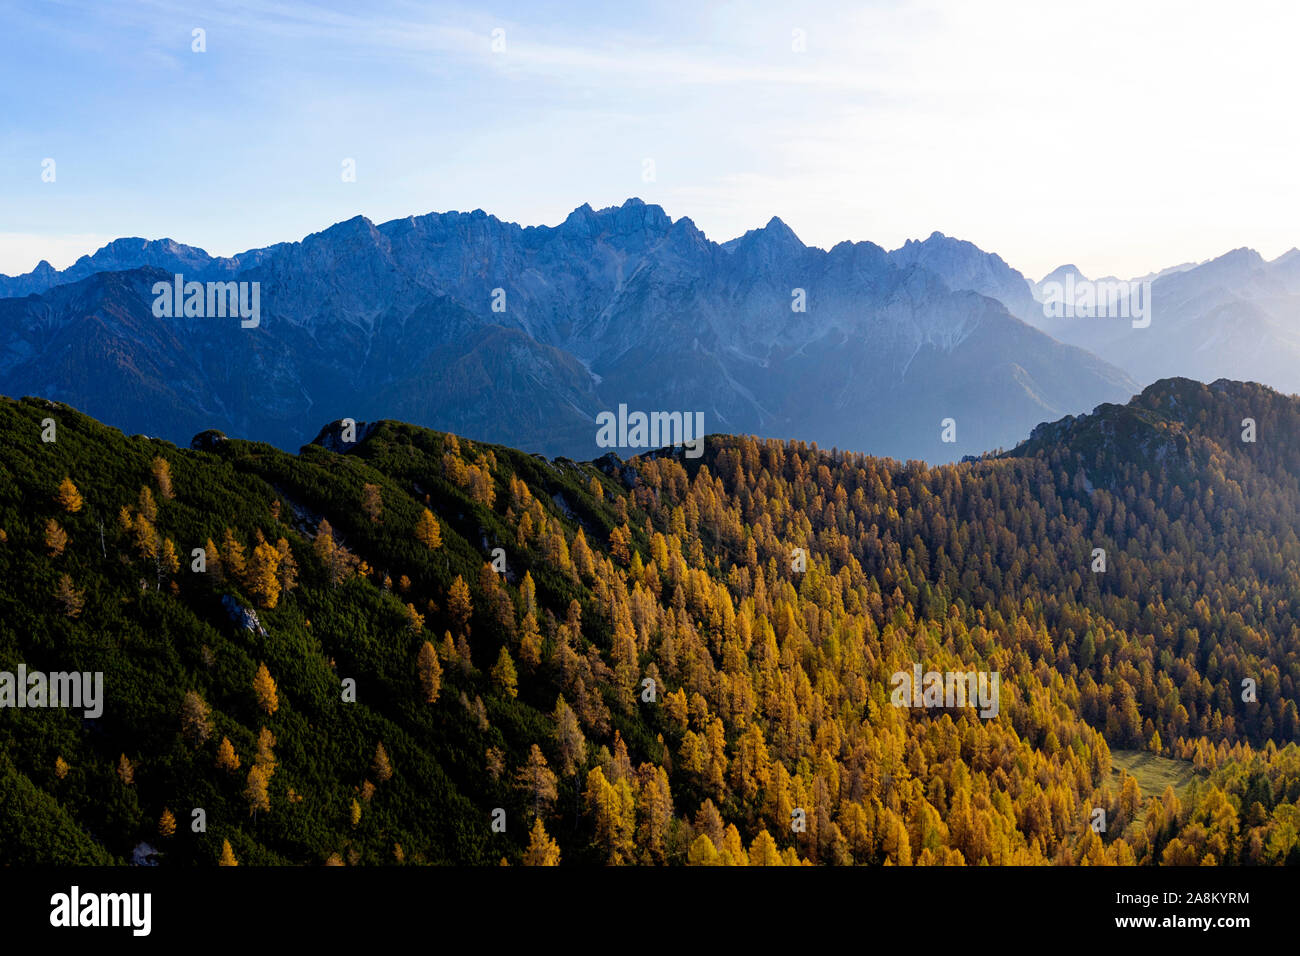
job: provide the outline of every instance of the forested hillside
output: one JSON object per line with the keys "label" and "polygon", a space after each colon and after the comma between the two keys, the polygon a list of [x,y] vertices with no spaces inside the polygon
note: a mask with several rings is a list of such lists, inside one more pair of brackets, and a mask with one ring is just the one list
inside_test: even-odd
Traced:
{"label": "forested hillside", "polygon": [[[151,851],[162,865],[353,864],[1272,864],[1300,862],[1300,723],[1294,698],[1300,674],[1300,402],[1256,385],[1163,380],[1126,405],[1044,426],[1011,454],[936,468],[782,442],[713,436],[697,461],[664,454],[576,465],[393,422],[357,426],[354,443],[337,422],[297,455],[207,432],[189,448],[120,433],[55,402],[0,400],[0,671],[103,671],[106,702],[97,719],[69,709],[0,709],[0,863],[125,862]],[[1000,673],[1000,712],[893,707],[891,674],[926,669]],[[1130,775],[1111,783],[1111,747],[1190,761],[1196,780],[1184,794],[1143,792]],[[205,811],[206,832],[193,832],[194,808]]]}

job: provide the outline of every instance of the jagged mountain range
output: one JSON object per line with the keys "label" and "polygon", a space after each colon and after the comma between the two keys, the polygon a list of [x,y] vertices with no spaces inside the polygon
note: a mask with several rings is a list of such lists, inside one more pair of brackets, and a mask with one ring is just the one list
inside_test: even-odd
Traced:
{"label": "jagged mountain range", "polygon": [[[1016,443],[1038,423],[1130,398],[1152,376],[1128,335],[1112,339],[1052,325],[1044,316],[1037,286],[996,256],[940,233],[891,251],[869,242],[843,242],[828,250],[806,246],[779,218],[724,244],[709,240],[688,218],[672,219],[660,207],[632,199],[617,208],[579,207],[556,227],[522,227],[479,211],[439,213],[375,224],[360,216],[303,239],[220,259],[170,240],[119,239],[61,272],[44,263],[28,274],[0,282],[0,391],[62,399],[125,429],[181,441],[212,427],[294,448],[311,438],[321,419],[394,417],[555,456],[597,457],[595,416],[605,410],[704,412],[707,431],[795,437],[897,457],[943,461]],[[1209,324],[1231,311],[1238,329],[1253,321],[1280,337],[1295,268],[1281,260],[1226,283],[1215,263],[1157,278],[1155,304],[1180,302],[1178,314]],[[261,319],[257,329],[241,329],[237,319],[154,317],[152,287],[179,272],[187,279],[259,282]],[[1197,377],[1232,375],[1290,388],[1281,368],[1221,369],[1211,362],[1172,371]],[[1160,362],[1173,363],[1157,313],[1148,339]],[[1216,359],[1248,361],[1258,347],[1211,349]],[[945,418],[955,419],[955,443],[940,441]]]}
{"label": "jagged mountain range", "polygon": [[[1200,265],[1181,265],[1129,282],[1150,282],[1150,325],[1139,329],[1123,317],[1045,317],[1043,310],[1028,320],[1060,341],[1077,345],[1118,366],[1143,383],[1177,375],[1209,382],[1221,377],[1257,381],[1289,393],[1300,392],[1300,250],[1294,249],[1269,262],[1252,249],[1239,248]],[[1041,300],[1047,280],[1064,283],[1070,274],[1076,284],[1087,279],[1075,266],[1062,266],[1033,288]]]}
{"label": "jagged mountain range", "polygon": [[999,300],[1015,316],[1064,343],[1081,347],[1122,370],[1143,386],[1164,378],[1186,376],[1206,383],[1222,378],[1257,381],[1288,393],[1300,392],[1300,250],[1293,249],[1270,261],[1251,248],[1236,249],[1203,263],[1182,263],[1127,280],[1128,284],[1150,282],[1151,323],[1135,329],[1131,316],[1056,316],[1044,304],[1066,281],[1114,284],[1118,277],[1089,277],[1073,264],[1062,265],[1035,283],[995,255],[967,242],[936,233],[923,242],[910,242],[890,255],[896,261],[919,265],[939,275],[949,287],[969,289]]}

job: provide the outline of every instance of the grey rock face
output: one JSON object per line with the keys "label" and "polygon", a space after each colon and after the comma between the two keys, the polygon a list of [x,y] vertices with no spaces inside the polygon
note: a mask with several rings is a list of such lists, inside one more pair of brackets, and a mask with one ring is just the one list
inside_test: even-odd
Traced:
{"label": "grey rock face", "polygon": [[[596,445],[596,414],[625,404],[630,411],[703,412],[706,431],[801,439],[897,457],[945,461],[1015,443],[1038,422],[1128,397],[1138,389],[1128,375],[1081,349],[1065,346],[1011,314],[995,292],[1021,307],[1030,287],[1018,273],[970,245],[937,235],[890,253],[871,243],[841,243],[829,251],[807,247],[779,218],[724,245],[710,241],[690,222],[634,199],[607,209],[578,208],[556,227],[519,227],[482,212],[429,214],[376,225],[359,216],[297,241],[220,260],[170,241],[120,240],[61,274],[45,269],[0,284],[25,296],[0,300],[0,392],[56,397],[120,427],[183,441],[207,428],[296,449],[327,421],[398,419],[547,454],[590,460],[610,449]],[[245,330],[236,318],[154,318],[151,289],[179,272],[188,280],[259,282],[262,323]],[[956,419],[956,443],[940,442],[941,420]],[[615,448],[624,458],[646,449]]]}
{"label": "grey rock face", "polygon": [[229,595],[223,595],[222,604],[232,623],[245,630],[256,633],[264,638],[267,634],[254,609],[244,607]]}

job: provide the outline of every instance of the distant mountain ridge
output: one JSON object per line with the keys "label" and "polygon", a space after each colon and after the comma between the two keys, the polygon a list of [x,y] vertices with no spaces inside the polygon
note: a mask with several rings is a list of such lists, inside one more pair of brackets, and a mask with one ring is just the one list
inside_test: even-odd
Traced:
{"label": "distant mountain ridge", "polygon": [[[222,259],[171,241],[119,240],[57,275],[48,268],[1,283],[0,316],[0,390],[66,400],[121,427],[182,441],[207,427],[229,430],[293,449],[310,438],[321,419],[395,417],[529,450],[580,458],[597,457],[595,415],[623,404],[644,411],[703,411],[708,431],[800,438],[902,458],[942,461],[1010,444],[1039,422],[1131,397],[1138,385],[1123,372],[1080,349],[1060,344],[1012,315],[996,291],[1023,309],[1033,302],[1030,283],[996,257],[939,234],[890,252],[870,242],[842,242],[829,250],[806,247],[779,218],[726,243],[711,242],[688,218],[672,219],[658,206],[631,199],[616,208],[578,207],[558,226],[521,227],[478,210],[403,218],[378,225],[358,216],[302,239]],[[262,319],[256,331],[219,319],[154,319],[151,285],[178,272],[188,279],[260,282]],[[955,443],[941,442],[942,421],[955,419]]]}
{"label": "distant mountain ridge", "polygon": [[14,277],[0,275],[0,297],[13,297],[40,294],[56,286],[79,280],[101,272],[122,271],[149,266],[198,273],[207,278],[224,277],[255,265],[280,247],[276,245],[226,258],[209,256],[204,250],[168,239],[150,240],[133,237],[116,239],[89,255],[84,255],[66,269],[56,271],[47,260],[42,260],[31,272]]}
{"label": "distant mountain ridge", "polygon": [[[1028,280],[998,257],[968,243],[935,234],[924,243],[910,242],[892,255],[921,263],[954,288],[969,288],[1002,302],[1012,314],[1063,343],[1077,346],[1122,369],[1144,387],[1163,378],[1187,377],[1203,382],[1227,379],[1258,381],[1287,393],[1300,393],[1300,249],[1292,249],[1270,261],[1251,248],[1238,248],[1201,263],[1186,262],[1127,279],[1087,276],[1074,264],[1061,265],[1037,282]],[[1130,316],[1110,314],[1057,316],[1044,303],[1059,294],[1066,283],[1100,286],[1151,284],[1151,324],[1134,329]]]}

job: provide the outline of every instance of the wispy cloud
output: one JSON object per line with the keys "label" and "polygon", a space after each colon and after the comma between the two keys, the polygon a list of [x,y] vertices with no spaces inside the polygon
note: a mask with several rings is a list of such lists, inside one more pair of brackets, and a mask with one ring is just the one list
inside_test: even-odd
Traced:
{"label": "wispy cloud", "polygon": [[[437,209],[481,207],[518,222],[555,222],[581,202],[610,203],[639,194],[724,240],[779,214],[811,245],[867,238],[889,247],[938,228],[991,249],[1036,276],[1069,259],[1090,273],[1135,274],[1249,244],[1272,256],[1295,244],[1300,201],[1291,167],[1300,136],[1286,119],[1300,69],[1289,48],[1300,27],[1300,7],[1274,0],[1242,0],[1230,11],[1205,2],[1095,0],[1086,8],[1021,0],[982,4],[935,0],[823,3],[806,9],[775,2],[609,4],[591,0],[541,7],[505,0],[494,9],[462,3],[141,0],[120,5],[66,0],[35,6],[16,4],[0,42],[0,83],[20,91],[0,128],[0,195],[14,232],[166,234],[223,253],[303,234],[359,212],[378,220]],[[58,187],[40,187],[32,172],[43,155],[61,158]],[[190,54],[190,30],[208,30],[208,54]],[[357,183],[341,185],[338,166],[349,156],[357,162]],[[504,30],[505,50],[493,52],[495,29]],[[656,165],[652,182],[641,177],[646,158]]]}

